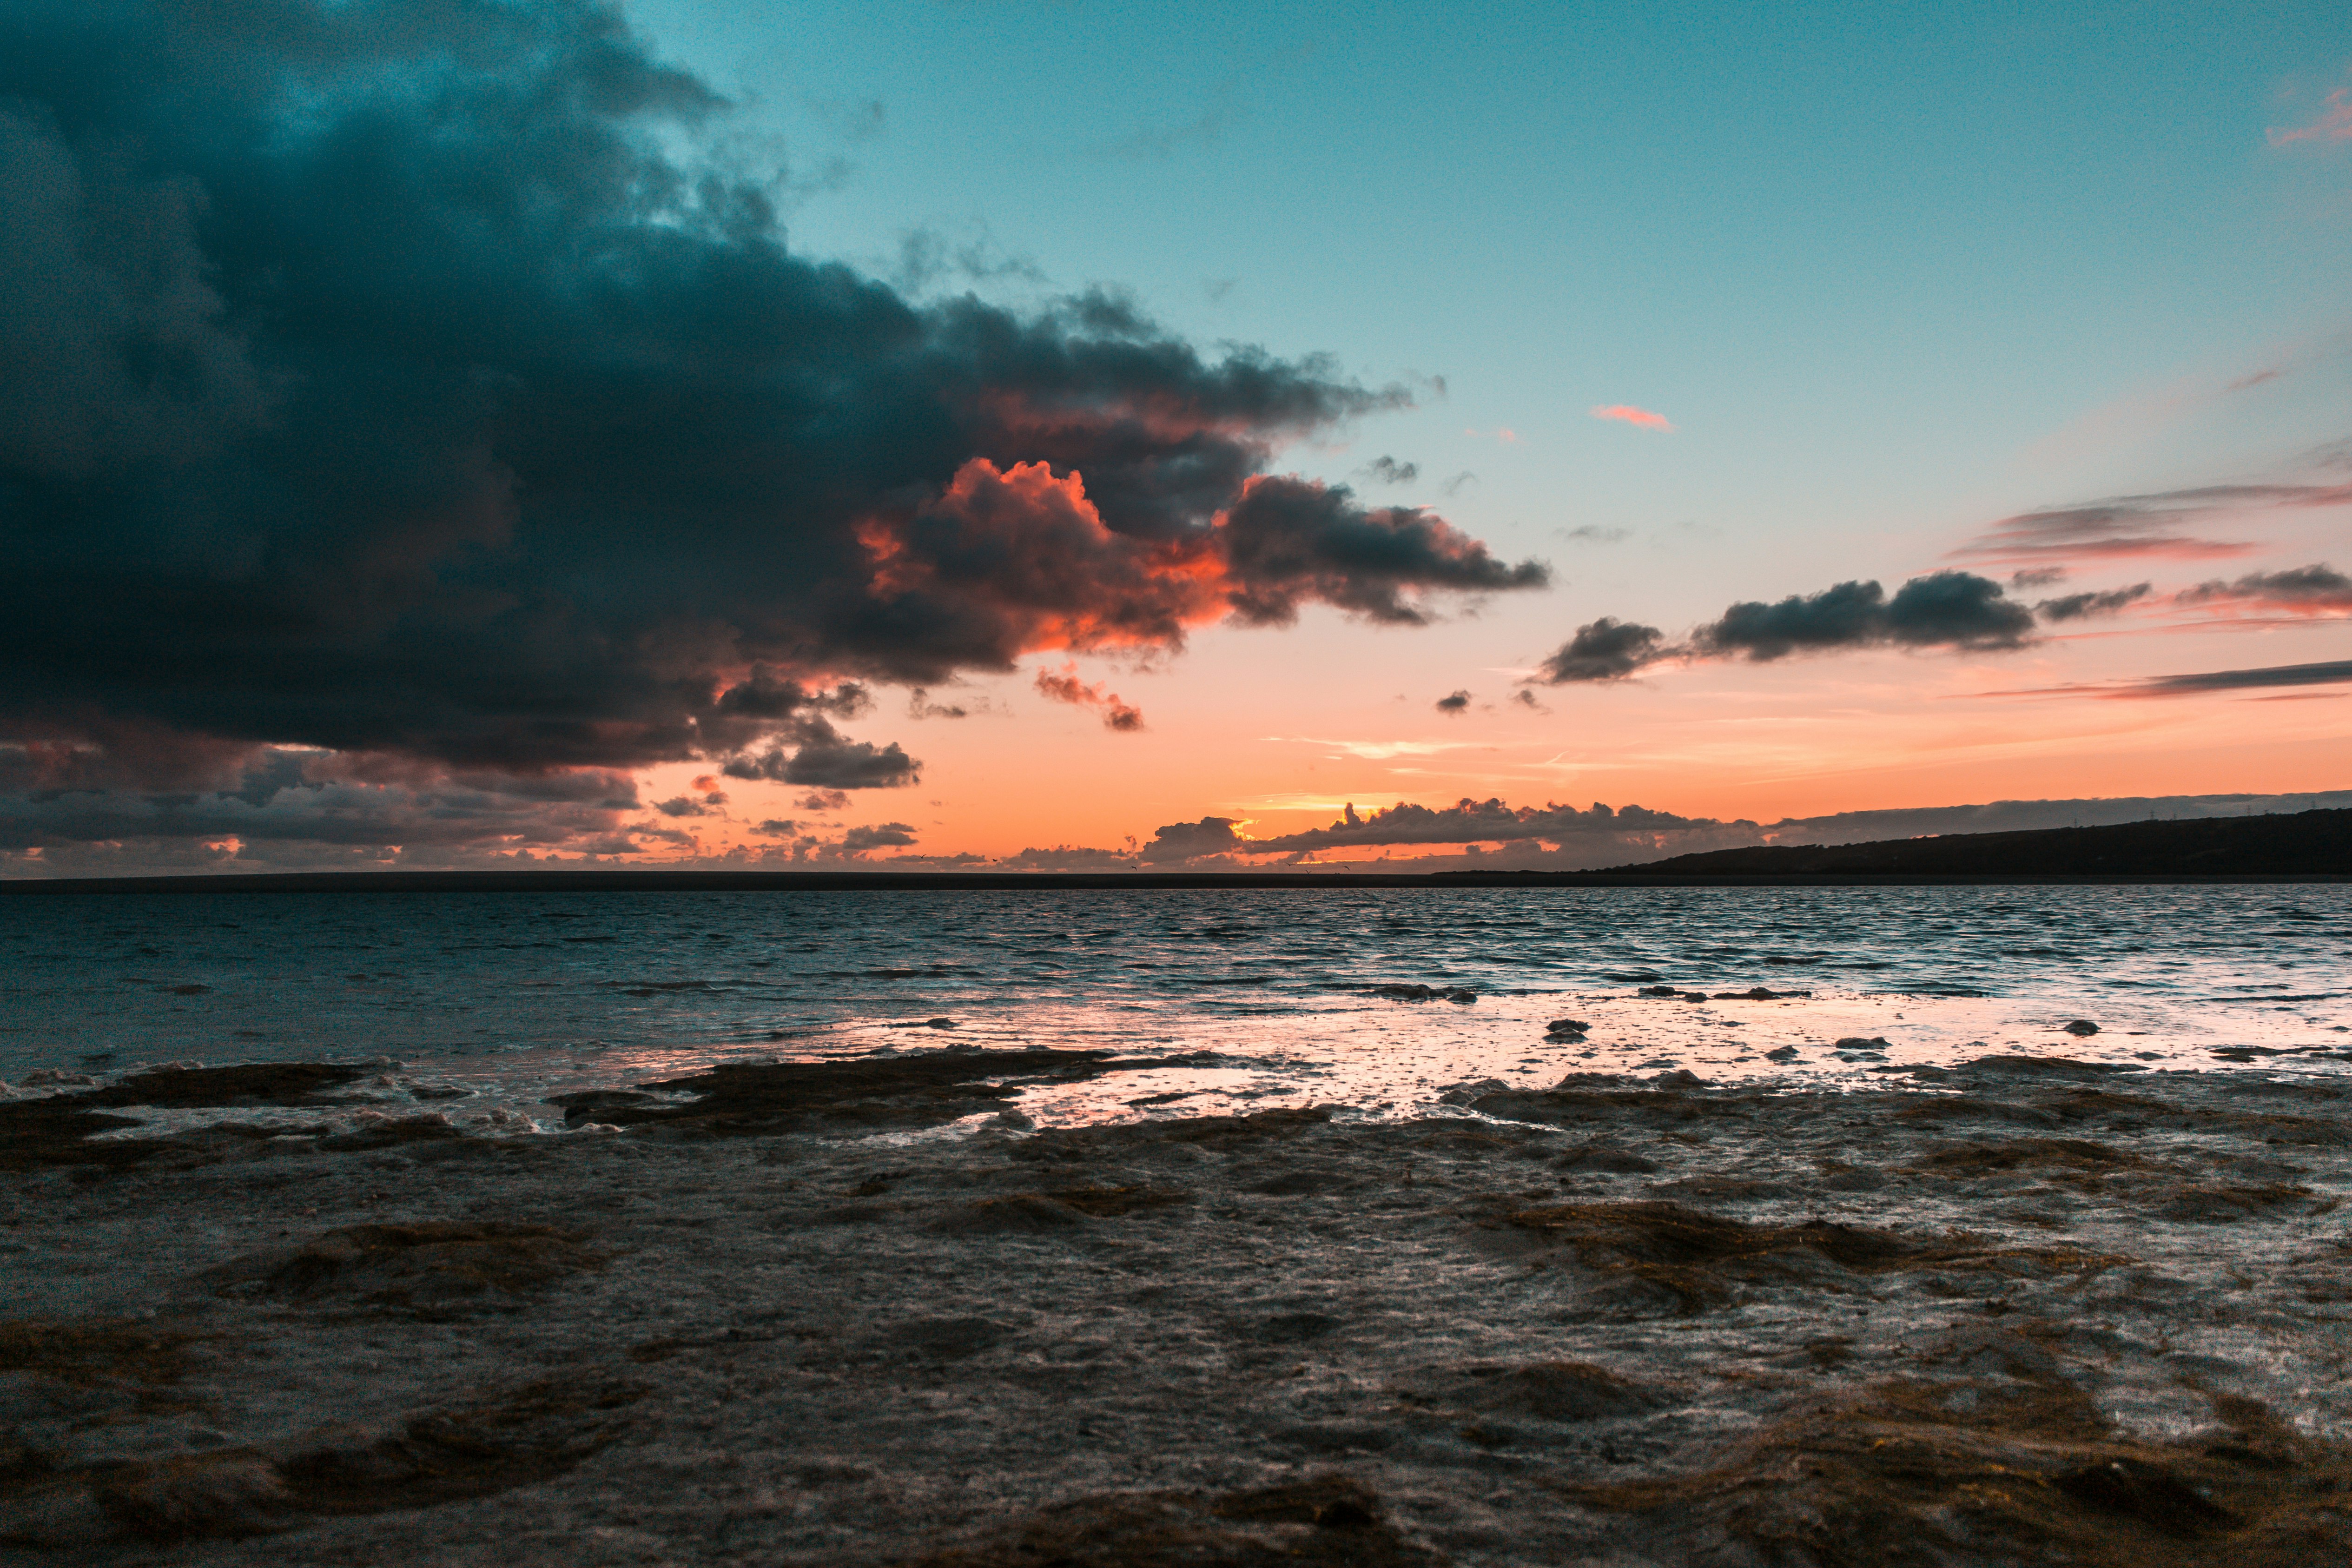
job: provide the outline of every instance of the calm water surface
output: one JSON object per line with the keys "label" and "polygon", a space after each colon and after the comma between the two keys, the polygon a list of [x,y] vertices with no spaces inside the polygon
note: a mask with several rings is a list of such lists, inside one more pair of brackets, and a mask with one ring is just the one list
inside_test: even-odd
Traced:
{"label": "calm water surface", "polygon": [[[673,1076],[714,1061],[1042,1043],[1191,1059],[1035,1096],[1029,1109],[1066,1118],[1180,1114],[1308,1099],[1408,1110],[1467,1082],[1549,1083],[1564,1072],[1694,1070],[1706,1078],[1847,1079],[2000,1051],[2075,1055],[2172,1070],[2223,1066],[2309,1072],[2352,1068],[2352,886],[2256,887],[893,892],[89,896],[0,900],[0,1079],[43,1068],[112,1072],[151,1061],[398,1058],[406,1077],[470,1088],[479,1102],[530,1106],[549,1090]],[[1658,984],[1701,991],[1811,991],[1808,998],[1690,1002],[1637,995]],[[1475,1003],[1400,1002],[1367,989],[1399,982],[1468,988]],[[1544,1023],[1566,1016],[1592,1026],[1585,1043],[1547,1042]],[[2076,1017],[2102,1026],[2087,1041],[2059,1032]]]}

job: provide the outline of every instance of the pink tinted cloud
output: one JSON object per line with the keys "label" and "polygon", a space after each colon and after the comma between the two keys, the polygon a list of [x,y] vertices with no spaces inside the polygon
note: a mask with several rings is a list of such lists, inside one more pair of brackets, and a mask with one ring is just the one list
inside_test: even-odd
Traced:
{"label": "pink tinted cloud", "polygon": [[1596,419],[1621,422],[1643,428],[1671,432],[1675,428],[1664,416],[1630,405],[1597,405],[1590,411],[1590,416]]}
{"label": "pink tinted cloud", "polygon": [[2347,100],[2352,89],[2339,88],[2328,95],[2326,110],[2316,121],[2306,126],[2291,129],[2273,128],[2266,133],[2270,145],[2277,147],[2302,142],[2332,142],[2352,141],[2352,100]]}
{"label": "pink tinted cloud", "polygon": [[1117,694],[1107,689],[1107,683],[1087,684],[1079,679],[1075,661],[1066,663],[1059,674],[1041,668],[1035,673],[1035,689],[1048,700],[1075,705],[1102,708],[1104,727],[1118,732],[1133,732],[1144,727],[1141,710],[1122,701]]}

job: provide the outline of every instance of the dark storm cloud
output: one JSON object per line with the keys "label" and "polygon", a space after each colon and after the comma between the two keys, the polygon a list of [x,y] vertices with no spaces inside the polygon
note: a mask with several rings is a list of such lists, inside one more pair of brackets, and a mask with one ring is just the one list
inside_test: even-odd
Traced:
{"label": "dark storm cloud", "polygon": [[614,8],[586,0],[232,0],[206,5],[0,1],[0,739],[104,753],[117,775],[161,784],[276,742],[527,773],[726,756],[766,777],[855,788],[913,778],[904,752],[803,727],[845,716],[843,679],[936,683],[1040,647],[1179,643],[1186,626],[1225,616],[1275,624],[1319,601],[1387,623],[1423,619],[1426,593],[1537,586],[1540,566],[1508,566],[1428,512],[1359,507],[1346,490],[1261,473],[1284,443],[1411,398],[1347,379],[1328,362],[1235,350],[1210,358],[1105,291],[1018,314],[965,297],[920,305],[868,277],[788,251],[767,183],[683,149],[717,144],[729,106],[703,83],[652,59]]}
{"label": "dark storm cloud", "polygon": [[1573,637],[1543,662],[1539,679],[1552,684],[1604,681],[1622,678],[1674,652],[1658,628],[1604,616],[1577,628]]}
{"label": "dark storm cloud", "polygon": [[2144,582],[2127,588],[2105,592],[2084,592],[2036,602],[2033,609],[2042,619],[2053,622],[2079,619],[2115,614],[2152,594],[2152,584]]}
{"label": "dark storm cloud", "polygon": [[2175,603],[2186,605],[2231,604],[2305,613],[2352,610],[2352,578],[2323,563],[2296,568],[2243,575],[2232,582],[2210,581],[2175,595]]}
{"label": "dark storm cloud", "polygon": [[1451,716],[1456,716],[1467,710],[1472,701],[1472,695],[1467,689],[1458,689],[1445,697],[1437,700],[1433,706],[1439,712]]}

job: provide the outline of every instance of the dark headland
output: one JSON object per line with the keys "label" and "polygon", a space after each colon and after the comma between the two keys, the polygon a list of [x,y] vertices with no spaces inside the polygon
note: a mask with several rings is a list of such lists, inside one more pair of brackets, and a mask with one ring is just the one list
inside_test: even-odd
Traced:
{"label": "dark headland", "polygon": [[497,870],[394,870],[32,879],[0,881],[0,895],[182,892],[725,891],[861,889],[981,890],[1100,889],[1301,889],[1478,886],[1603,887],[2225,881],[2334,881],[2352,879],[2352,809],[2315,809],[2298,813],[1929,837],[1822,846],[1759,846],[1691,854],[1617,868],[1584,871],[1473,870],[1420,873],[1312,869],[1058,873],[908,870],[685,870],[614,867]]}

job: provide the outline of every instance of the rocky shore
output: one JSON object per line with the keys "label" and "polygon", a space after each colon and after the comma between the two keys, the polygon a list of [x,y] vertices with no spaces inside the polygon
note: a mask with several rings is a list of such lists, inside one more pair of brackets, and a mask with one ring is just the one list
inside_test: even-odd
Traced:
{"label": "rocky shore", "polygon": [[1464,1085],[1443,1114],[1397,1121],[1328,1105],[1075,1127],[1033,1125],[1023,1090],[1160,1065],[1097,1052],[950,1050],[838,1063],[730,1067],[633,1089],[566,1096],[535,1131],[457,1115],[433,1085],[353,1065],[286,1064],[153,1071],[0,1103],[0,1550],[22,1563],[1099,1565],[1217,1564],[2231,1564],[2283,1568],[2352,1559],[2351,1096],[2332,1082],[2258,1070],[2161,1074],[2046,1058],[1992,1058],[1845,1092],[1580,1076],[1540,1090]]}

